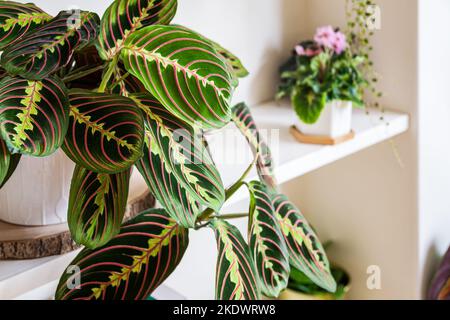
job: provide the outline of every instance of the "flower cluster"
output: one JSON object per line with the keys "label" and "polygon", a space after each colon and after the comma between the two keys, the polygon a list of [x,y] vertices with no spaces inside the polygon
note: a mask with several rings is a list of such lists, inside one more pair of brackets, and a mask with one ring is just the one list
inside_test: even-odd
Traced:
{"label": "flower cluster", "polygon": [[310,57],[318,55],[322,51],[327,49],[332,51],[338,55],[342,54],[348,46],[345,35],[341,32],[335,29],[331,26],[324,26],[318,28],[314,37],[314,41],[312,45],[311,44],[307,46],[300,44],[295,47],[295,52],[300,56],[306,56]]}

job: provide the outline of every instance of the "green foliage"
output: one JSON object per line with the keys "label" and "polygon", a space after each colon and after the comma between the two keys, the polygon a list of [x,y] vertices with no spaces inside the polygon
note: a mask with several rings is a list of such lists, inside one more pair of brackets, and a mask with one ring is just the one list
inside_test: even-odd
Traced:
{"label": "green foliage", "polygon": [[[94,13],[81,11],[79,19],[70,12],[61,12],[53,19],[34,5],[0,1],[0,48],[4,50],[0,60],[0,187],[13,173],[22,155],[48,156],[61,147],[67,156],[76,163],[71,185],[68,215],[69,226],[74,241],[85,246],[61,277],[55,299],[145,299],[170,275],[180,262],[188,245],[188,232],[209,226],[215,231],[218,249],[216,284],[216,298],[221,299],[259,299],[262,293],[275,298],[287,285],[289,264],[300,267],[317,284],[328,290],[332,290],[327,260],[315,235],[299,212],[291,216],[284,205],[277,202],[278,193],[270,149],[258,131],[249,108],[243,103],[231,109],[230,102],[239,78],[249,74],[238,57],[220,45],[193,31],[181,26],[168,25],[176,13],[177,0],[114,0],[101,19]],[[232,186],[225,189],[203,134],[205,130],[222,128],[232,120],[247,139],[256,159]],[[242,185],[255,163],[260,179],[248,184],[251,200],[249,211],[249,238],[247,243],[236,227],[226,221],[229,217],[221,214],[222,207]],[[123,223],[129,187],[129,179],[133,166],[137,168],[163,209],[147,210],[128,222]],[[342,62],[336,73],[349,66]],[[70,286],[80,279],[80,288]],[[308,269],[305,265],[312,262],[316,267]]]}
{"label": "green foliage", "polygon": [[364,60],[361,56],[353,56],[347,51],[339,55],[327,50],[313,56],[300,56],[296,55],[289,60],[281,69],[281,83],[278,90],[277,97],[279,99],[289,95],[294,108],[297,114],[302,121],[309,124],[315,123],[318,119],[326,103],[333,100],[338,100],[351,101],[356,106],[363,106],[363,89],[367,82],[364,76],[361,72],[360,67]]}

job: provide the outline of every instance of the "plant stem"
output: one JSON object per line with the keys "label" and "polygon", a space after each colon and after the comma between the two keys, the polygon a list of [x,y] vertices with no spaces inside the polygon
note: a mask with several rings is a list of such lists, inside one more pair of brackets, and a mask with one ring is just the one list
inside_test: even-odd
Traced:
{"label": "plant stem", "polygon": [[105,65],[101,65],[94,68],[89,69],[85,71],[79,72],[72,74],[70,74],[63,78],[63,80],[64,82],[68,82],[82,78],[87,76],[100,70],[104,69]]}
{"label": "plant stem", "polygon": [[[259,156],[259,153],[256,153],[254,159],[241,176],[236,182],[225,191],[225,202],[231,198],[242,186],[242,185],[246,184],[244,180],[245,180],[255,165]],[[214,209],[208,208],[200,214],[199,219],[199,221],[202,221],[210,219],[214,214]]]}
{"label": "plant stem", "polygon": [[212,218],[216,218],[226,220],[233,219],[237,219],[247,217],[249,216],[249,213],[237,213],[235,214],[216,215],[210,217]]}
{"label": "plant stem", "polygon": [[104,93],[110,80],[113,74],[118,63],[118,58],[116,55],[111,62],[109,62],[107,69],[100,85],[97,92]]}

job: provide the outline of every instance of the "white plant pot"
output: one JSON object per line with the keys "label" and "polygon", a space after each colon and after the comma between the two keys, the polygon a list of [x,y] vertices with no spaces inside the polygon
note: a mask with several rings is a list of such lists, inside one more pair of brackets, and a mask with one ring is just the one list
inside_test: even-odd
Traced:
{"label": "white plant pot", "polygon": [[11,177],[0,191],[0,220],[10,223],[27,226],[39,226],[63,223],[67,221],[67,213],[69,193],[71,180],[74,167],[74,163],[64,154],[62,150],[59,150],[52,155],[48,157],[41,158],[22,156],[17,168]]}
{"label": "white plant pot", "polygon": [[334,138],[343,136],[351,132],[352,102],[348,101],[333,100],[327,103],[324,108],[317,122],[313,124],[306,124],[297,118],[297,125],[299,130],[305,135],[324,136]]}

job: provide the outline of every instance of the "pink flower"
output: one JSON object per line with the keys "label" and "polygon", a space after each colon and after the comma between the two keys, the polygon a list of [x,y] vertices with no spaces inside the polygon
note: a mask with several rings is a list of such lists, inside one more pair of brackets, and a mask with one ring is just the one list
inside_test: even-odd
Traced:
{"label": "pink flower", "polygon": [[321,52],[320,48],[306,48],[306,49],[302,46],[301,45],[297,45],[295,48],[297,55],[302,56],[312,57],[317,55]]}
{"label": "pink flower", "polygon": [[304,46],[298,45],[295,48],[295,50],[297,54],[297,55],[302,56],[306,54],[305,51],[306,50],[302,47]]}
{"label": "pink flower", "polygon": [[322,47],[333,49],[333,48],[335,41],[336,34],[332,26],[325,26],[323,27],[319,27],[316,32],[314,39],[315,41],[320,46],[324,46]]}
{"label": "pink flower", "polygon": [[347,47],[346,36],[341,32],[336,32],[335,35],[335,37],[333,45],[333,49],[335,52],[338,55],[345,51],[345,50]]}

